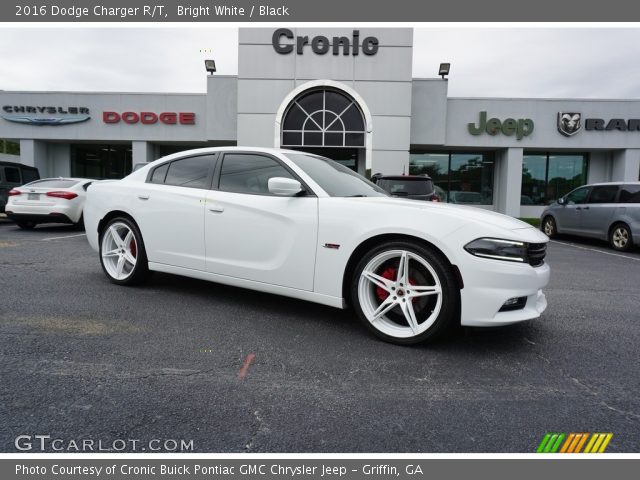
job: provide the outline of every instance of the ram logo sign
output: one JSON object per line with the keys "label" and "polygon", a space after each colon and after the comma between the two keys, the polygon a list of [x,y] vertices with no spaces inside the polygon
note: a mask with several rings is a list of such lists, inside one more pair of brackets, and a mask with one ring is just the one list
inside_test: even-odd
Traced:
{"label": "ram logo sign", "polygon": [[581,130],[582,126],[581,117],[581,113],[577,113],[573,112],[569,113],[565,112],[558,112],[558,120],[557,127],[560,133],[566,136],[573,136]]}

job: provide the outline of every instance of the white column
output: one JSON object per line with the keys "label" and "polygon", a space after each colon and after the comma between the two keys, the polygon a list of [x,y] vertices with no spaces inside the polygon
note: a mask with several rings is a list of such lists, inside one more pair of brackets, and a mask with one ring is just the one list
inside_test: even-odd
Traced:
{"label": "white column", "polygon": [[155,160],[154,151],[154,145],[149,142],[145,141],[132,141],[132,161],[133,165],[140,163],[146,163]]}
{"label": "white column", "polygon": [[47,146],[45,142],[29,139],[20,139],[20,163],[38,168],[41,179],[54,175],[50,168],[50,164],[48,156]]}
{"label": "white column", "polygon": [[499,165],[497,177],[494,181],[497,182],[497,211],[514,217],[520,217],[520,209],[522,174],[523,148],[508,148],[499,155]]}
{"label": "white column", "polygon": [[615,151],[613,155],[611,181],[638,181],[640,170],[640,149],[625,149],[627,150]]}
{"label": "white column", "polygon": [[588,176],[587,181],[589,183],[596,183],[609,181],[611,174],[611,160],[613,151],[592,151],[589,156]]}

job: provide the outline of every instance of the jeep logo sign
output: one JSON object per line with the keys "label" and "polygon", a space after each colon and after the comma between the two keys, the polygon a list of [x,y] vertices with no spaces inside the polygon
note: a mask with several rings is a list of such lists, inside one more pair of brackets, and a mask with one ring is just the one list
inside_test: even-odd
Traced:
{"label": "jeep logo sign", "polygon": [[468,130],[471,135],[480,135],[485,132],[490,135],[494,136],[500,133],[509,136],[515,135],[516,139],[520,140],[524,137],[528,136],[534,131],[534,120],[527,118],[519,118],[521,119],[508,118],[502,121],[497,118],[491,118],[487,120],[487,111],[480,112],[479,121],[477,125],[473,123],[468,123]]}
{"label": "jeep logo sign", "polygon": [[310,39],[308,36],[294,36],[292,30],[285,28],[275,30],[272,37],[272,44],[275,51],[280,54],[290,54],[295,48],[297,55],[302,55],[306,47],[310,46],[311,50],[316,54],[323,55],[331,51],[333,55],[348,55],[357,56],[361,50],[364,55],[375,55],[379,47],[379,42],[378,38],[371,36],[365,38],[360,44],[359,35],[359,30],[353,30],[351,38],[345,36],[335,37],[330,40],[325,36],[319,35]]}

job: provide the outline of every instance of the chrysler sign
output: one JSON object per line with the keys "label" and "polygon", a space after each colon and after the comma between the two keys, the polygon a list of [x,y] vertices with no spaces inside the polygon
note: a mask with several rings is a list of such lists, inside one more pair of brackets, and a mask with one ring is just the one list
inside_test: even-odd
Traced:
{"label": "chrysler sign", "polygon": [[86,122],[91,118],[89,109],[85,107],[71,106],[66,107],[58,106],[51,106],[21,105],[19,106],[5,105],[2,108],[3,114],[1,115],[3,119],[11,122],[39,126],[53,126]]}

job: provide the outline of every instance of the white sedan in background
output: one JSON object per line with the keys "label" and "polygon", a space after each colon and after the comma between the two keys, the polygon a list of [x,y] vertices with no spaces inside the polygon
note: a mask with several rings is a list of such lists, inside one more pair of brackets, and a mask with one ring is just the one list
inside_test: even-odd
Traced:
{"label": "white sedan in background", "polygon": [[5,213],[20,227],[24,229],[31,229],[41,223],[61,223],[72,224],[83,227],[83,212],[86,199],[86,190],[93,180],[84,178],[59,178],[41,179],[10,190],[8,194],[8,200]]}
{"label": "white sedan in background", "polygon": [[435,337],[454,325],[485,326],[504,325],[539,317],[548,304],[542,291],[549,281],[549,267],[544,262],[547,237],[534,228],[511,217],[470,207],[392,198],[375,185],[340,164],[318,156],[287,150],[230,147],[198,149],[174,154],[151,163],[119,181],[92,184],[84,211],[88,242],[97,251],[106,276],[115,284],[128,285],[142,281],[149,269],[297,298],[343,309],[351,305],[364,324],[378,337],[397,344],[417,343]]}

